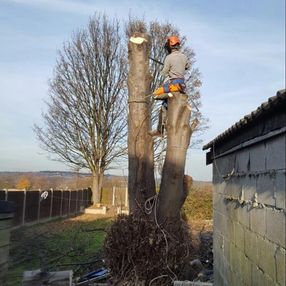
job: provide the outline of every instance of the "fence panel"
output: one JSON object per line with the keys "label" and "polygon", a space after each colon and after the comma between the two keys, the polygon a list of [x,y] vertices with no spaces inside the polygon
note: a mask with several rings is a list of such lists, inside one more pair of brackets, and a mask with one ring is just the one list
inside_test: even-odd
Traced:
{"label": "fence panel", "polygon": [[0,190],[0,200],[6,200],[6,191],[2,190]]}
{"label": "fence panel", "polygon": [[61,214],[61,207],[62,195],[62,191],[58,190],[54,190],[56,191],[53,191],[53,195],[52,197],[53,197],[52,209],[51,216],[53,217],[62,215]]}
{"label": "fence panel", "polygon": [[87,199],[88,205],[87,206],[91,205],[92,203],[92,190],[89,188],[87,191]]}
{"label": "fence panel", "polygon": [[78,193],[78,205],[79,211],[83,210],[84,208],[83,194],[83,190],[79,190]]}
{"label": "fence panel", "polygon": [[26,191],[26,198],[25,217],[25,223],[36,221],[37,221],[38,217],[39,205],[40,192],[38,191]]}
{"label": "fence panel", "polygon": [[[73,191],[67,190],[63,191],[57,190],[55,191],[49,190],[46,198],[41,198],[42,191],[16,191],[12,190],[7,192],[7,200],[13,202],[15,207],[13,226],[18,226],[27,223],[36,222],[42,219],[46,219],[50,217],[67,216],[71,214],[77,214],[86,207],[91,206],[91,189],[86,189],[82,190]],[[4,190],[0,190],[0,200],[5,200],[6,195]]]}
{"label": "fence panel", "polygon": [[83,191],[83,199],[84,207],[88,207],[89,206],[88,199],[88,191],[89,190],[85,189]]}
{"label": "fence panel", "polygon": [[77,192],[73,191],[71,191],[71,195],[70,206],[70,214],[75,214],[76,212],[76,204],[77,196]]}
{"label": "fence panel", "polygon": [[7,200],[13,202],[15,207],[13,223],[14,226],[19,225],[21,225],[23,221],[23,208],[25,196],[25,192],[23,191],[9,191],[8,194]]}
{"label": "fence panel", "polygon": [[63,191],[63,196],[62,211],[62,215],[68,215],[69,213],[69,207],[70,195],[70,191]]}
{"label": "fence panel", "polygon": [[40,219],[50,218],[50,211],[52,199],[51,193],[53,193],[49,190],[50,191],[44,191],[40,193],[40,195],[44,193],[44,192],[48,192],[48,197],[47,195],[46,199],[41,198],[40,201]]}

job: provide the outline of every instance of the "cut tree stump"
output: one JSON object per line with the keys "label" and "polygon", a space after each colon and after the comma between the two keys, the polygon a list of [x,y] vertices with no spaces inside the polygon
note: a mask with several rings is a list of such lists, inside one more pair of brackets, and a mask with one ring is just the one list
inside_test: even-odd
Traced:
{"label": "cut tree stump", "polygon": [[131,212],[143,207],[146,200],[155,195],[154,163],[153,140],[148,134],[151,126],[150,117],[151,105],[150,98],[145,95],[150,94],[151,78],[149,70],[150,37],[144,33],[134,33],[130,39],[128,46],[129,72],[128,79],[128,90],[129,96],[128,101],[129,105],[128,128],[128,185],[129,207]]}
{"label": "cut tree stump", "polygon": [[160,222],[168,221],[170,222],[174,222],[180,219],[180,210],[188,194],[189,187],[191,183],[191,178],[185,175],[185,165],[187,152],[194,126],[190,127],[191,109],[188,103],[188,95],[177,92],[173,92],[173,97],[168,99],[168,111],[166,128],[167,134],[167,146],[166,155],[163,168],[160,191],[158,197],[158,214]]}

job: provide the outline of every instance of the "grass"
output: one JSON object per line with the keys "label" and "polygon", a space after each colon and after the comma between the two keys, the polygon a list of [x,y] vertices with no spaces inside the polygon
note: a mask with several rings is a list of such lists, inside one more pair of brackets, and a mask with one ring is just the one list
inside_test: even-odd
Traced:
{"label": "grass", "polygon": [[21,285],[23,271],[43,268],[51,271],[72,269],[74,272],[74,276],[80,275],[88,271],[87,266],[81,267],[77,265],[72,265],[66,266],[66,264],[73,264],[95,260],[102,257],[101,250],[106,234],[104,231],[112,222],[110,218],[99,218],[94,220],[92,216],[85,215],[75,218],[55,221],[30,227],[24,227],[12,232],[11,239],[9,268],[7,278],[7,286]]}
{"label": "grass", "polygon": [[[72,269],[75,277],[87,272],[87,267],[79,267],[76,265],[66,265],[94,260],[103,256],[101,252],[106,233],[103,230],[109,227],[112,223],[112,219],[101,217],[94,219],[94,215],[83,215],[73,218],[59,220],[29,227],[23,227],[12,232],[11,236],[9,268],[7,278],[7,286],[17,286],[21,284],[23,272],[27,270],[32,270],[41,268],[45,268],[50,271]],[[192,221],[212,220],[212,184],[194,184],[191,189],[184,205],[183,210],[188,220],[193,225]],[[106,190],[103,194],[103,199],[108,201],[108,193]],[[86,231],[94,229],[98,231]],[[96,269],[94,266],[90,269]]]}
{"label": "grass", "polygon": [[212,193],[213,193],[211,184],[202,184],[198,185],[194,184],[192,187],[186,200],[183,207],[183,210],[188,220],[211,220],[213,215],[212,202]]}

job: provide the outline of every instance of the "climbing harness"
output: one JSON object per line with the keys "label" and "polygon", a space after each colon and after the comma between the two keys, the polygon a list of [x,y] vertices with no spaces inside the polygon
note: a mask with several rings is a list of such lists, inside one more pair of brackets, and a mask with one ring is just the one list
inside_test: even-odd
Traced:
{"label": "climbing harness", "polygon": [[162,99],[161,96],[165,97],[165,93],[166,94],[173,92],[180,92],[185,94],[185,90],[186,88],[185,84],[184,79],[171,79],[165,83],[154,91],[153,94],[155,100],[158,99]]}

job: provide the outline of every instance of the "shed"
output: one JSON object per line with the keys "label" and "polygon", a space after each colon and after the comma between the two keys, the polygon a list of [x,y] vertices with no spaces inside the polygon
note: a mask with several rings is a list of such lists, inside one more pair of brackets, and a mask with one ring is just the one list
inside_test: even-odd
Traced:
{"label": "shed", "polygon": [[208,150],[205,163],[213,165],[213,179],[214,190],[213,197],[214,219],[214,264],[215,286],[252,285],[285,285],[285,258],[286,254],[285,233],[286,215],[285,201],[286,121],[286,89],[279,91],[256,109],[203,147],[203,150]]}

